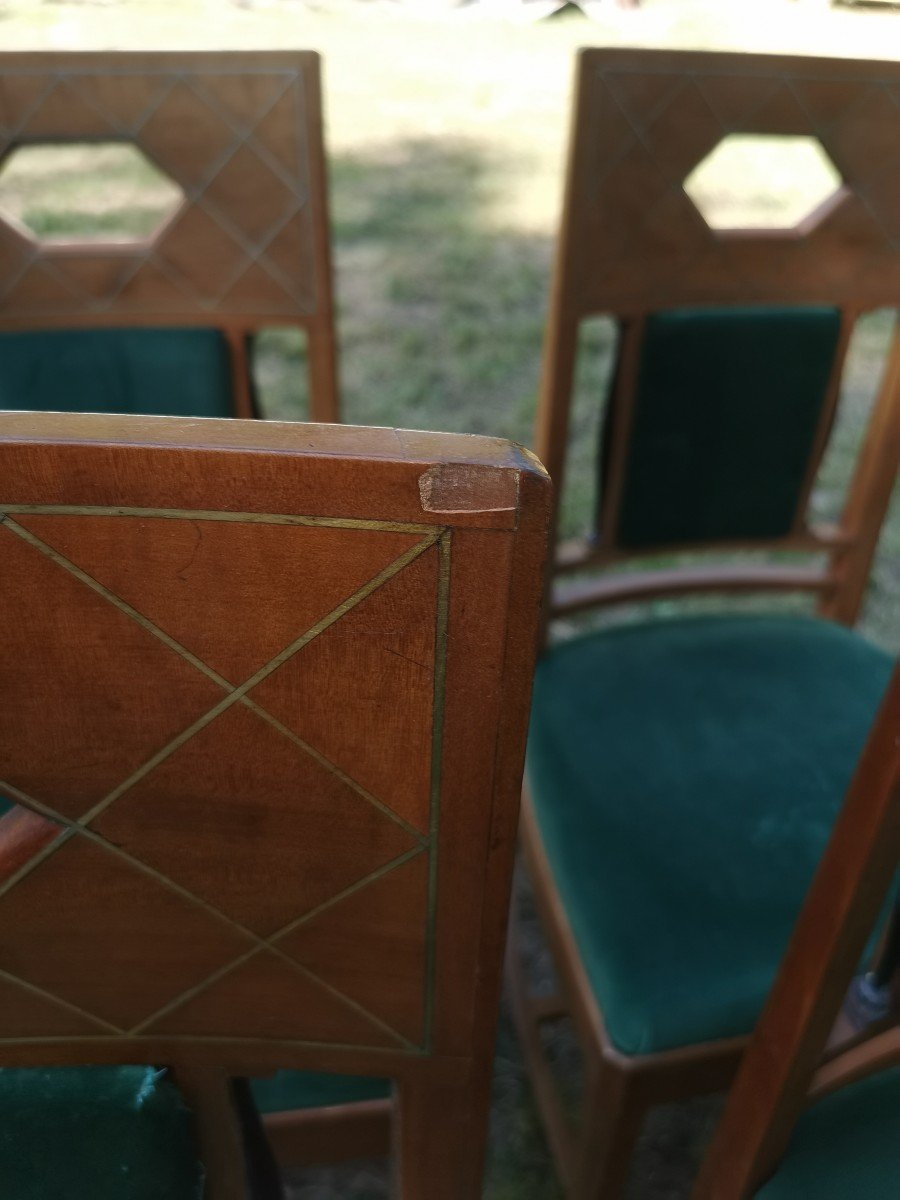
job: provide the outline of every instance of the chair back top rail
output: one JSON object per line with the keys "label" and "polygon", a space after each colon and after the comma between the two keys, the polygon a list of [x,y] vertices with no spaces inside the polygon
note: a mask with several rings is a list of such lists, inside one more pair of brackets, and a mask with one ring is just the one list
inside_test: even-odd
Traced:
{"label": "chair back top rail", "polygon": [[0,212],[0,331],[103,326],[214,326],[228,336],[238,371],[245,370],[244,340],[252,331],[271,325],[296,325],[309,334],[312,416],[318,420],[337,420],[330,239],[319,54],[300,50],[235,52],[14,52],[0,54],[0,165],[22,147],[40,144],[116,142],[136,147],[181,193],[173,212],[145,237],[123,239],[38,238],[10,214]]}

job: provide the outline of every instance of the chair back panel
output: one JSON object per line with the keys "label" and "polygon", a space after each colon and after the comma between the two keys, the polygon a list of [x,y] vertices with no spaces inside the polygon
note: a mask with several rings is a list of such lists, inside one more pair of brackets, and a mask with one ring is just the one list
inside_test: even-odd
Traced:
{"label": "chair back panel", "polygon": [[[570,284],[578,310],[635,315],[675,307],[711,304],[823,304],[867,308],[896,304],[900,289],[900,254],[897,181],[900,176],[900,65],[896,63],[730,53],[590,49],[581,52],[567,202],[568,244],[572,269]],[[831,196],[794,228],[713,230],[682,186],[691,173],[728,135],[767,135],[815,138],[840,173],[842,183]]]}
{"label": "chair back panel", "polygon": [[[900,64],[719,53],[590,49],[579,56],[565,194],[547,332],[535,447],[561,492],[565,472],[580,323],[598,312],[616,317],[622,334],[600,453],[597,531],[587,543],[566,547],[558,563],[563,571],[602,566],[645,554],[731,549],[825,552],[827,568],[765,567],[660,572],[561,586],[551,607],[561,614],[599,604],[695,590],[805,589],[819,594],[823,612],[851,622],[856,616],[900,456],[900,341],[896,339],[846,508],[835,529],[810,525],[807,503],[834,421],[847,345],[860,312],[900,301],[900,247],[889,183],[900,167]],[[731,134],[816,139],[841,174],[833,193],[797,225],[784,229],[713,228],[684,186],[693,171]]]}
{"label": "chair back panel", "polygon": [[178,187],[183,197],[171,217],[146,238],[126,241],[39,240],[11,217],[0,215],[0,329],[123,325],[210,325],[223,329],[237,354],[251,331],[272,324],[296,324],[309,332],[314,417],[336,420],[331,342],[333,338],[329,238],[318,54],[303,51],[246,53],[12,53],[0,55],[0,161],[22,146],[39,143],[121,142],[134,145]]}
{"label": "chair back panel", "polygon": [[516,449],[498,441],[334,428],[26,414],[0,416],[2,612],[0,792],[12,805],[0,819],[0,1059],[33,1062],[88,1050],[92,1060],[167,1062],[201,1048],[238,1057],[242,1066],[298,1064],[396,1073],[422,1055],[467,1055],[492,1019],[484,1000],[496,985],[514,831],[547,504],[546,476]]}
{"label": "chair back panel", "polygon": [[[614,517],[611,539],[622,549],[748,539],[775,539],[788,536],[795,527],[801,503],[805,504],[805,486],[840,336],[841,320],[836,308],[680,310],[650,315],[646,322],[620,493],[599,511],[601,532]],[[604,436],[616,436],[610,421]]]}

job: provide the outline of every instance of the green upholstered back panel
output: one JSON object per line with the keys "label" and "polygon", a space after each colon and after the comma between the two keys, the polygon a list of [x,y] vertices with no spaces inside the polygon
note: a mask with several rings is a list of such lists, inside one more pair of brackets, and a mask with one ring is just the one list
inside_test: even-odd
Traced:
{"label": "green upholstered back panel", "polygon": [[165,1077],[165,1073],[147,1066],[119,1067],[0,1070],[0,1196],[14,1200],[51,1200],[72,1197],[100,1200],[202,1200],[204,1175],[195,1151],[192,1119],[175,1087]]}
{"label": "green upholstered back panel", "polygon": [[758,1200],[800,1200],[807,1197],[824,1200],[895,1200],[900,1193],[900,1069],[892,1069],[846,1088],[817,1103],[802,1116],[794,1131],[785,1159],[773,1178],[756,1193]]}
{"label": "green upholstered back panel", "polygon": [[252,1080],[253,1097],[260,1112],[269,1113],[347,1104],[390,1097],[392,1084],[386,1079],[299,1071],[281,1070],[268,1077]]}
{"label": "green upholstered back panel", "polygon": [[629,549],[733,539],[778,538],[790,530],[808,464],[838,341],[841,315],[834,308],[808,307],[677,310],[648,317],[641,352],[618,529],[613,532],[617,544]]}
{"label": "green upholstered back panel", "polygon": [[122,329],[118,328],[10,333],[0,334],[0,409],[16,409],[210,417],[233,417],[232,392],[228,346],[219,330],[204,328]]}

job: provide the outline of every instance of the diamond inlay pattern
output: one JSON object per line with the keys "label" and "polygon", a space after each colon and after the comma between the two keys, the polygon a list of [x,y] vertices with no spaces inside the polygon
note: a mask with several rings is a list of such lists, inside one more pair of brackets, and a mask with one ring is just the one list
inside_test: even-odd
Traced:
{"label": "diamond inlay pattern", "polygon": [[[585,310],[627,313],[714,302],[849,302],[895,303],[900,286],[900,224],[897,219],[900,171],[900,72],[880,65],[842,63],[839,78],[823,78],[829,68],[798,62],[743,65],[738,56],[710,55],[598,51],[585,54],[586,83],[582,90],[575,191],[569,200],[578,248],[575,272]],[[789,238],[755,230],[724,237],[708,227],[683,188],[686,177],[731,134],[805,137],[817,140],[842,176],[843,186]]]}
{"label": "diamond inlay pattern", "polygon": [[[430,833],[439,780],[432,777],[432,727],[438,662],[445,651],[436,629],[450,546],[443,531],[321,519],[28,508],[0,513],[0,606],[11,649],[0,658],[0,681],[10,717],[0,727],[0,789],[16,806],[0,819],[0,999],[0,1037],[160,1035],[246,1037],[412,1050],[427,1042],[428,932],[435,902]],[[369,980],[375,944],[385,971]]]}
{"label": "diamond inlay pattern", "polygon": [[0,88],[0,160],[23,140],[128,140],[138,146],[185,194],[176,216],[147,241],[112,248],[115,270],[109,265],[109,247],[79,246],[80,271],[71,272],[71,253],[36,243],[24,231],[0,221],[0,314],[16,321],[69,317],[79,323],[85,312],[153,315],[174,322],[203,312],[223,316],[252,312],[255,317],[301,317],[315,313],[320,302],[313,248],[314,226],[326,224],[311,185],[311,142],[319,136],[308,107],[303,65],[220,70],[195,65],[184,76],[172,66],[110,74],[109,68],[69,67],[55,71],[5,63]]}

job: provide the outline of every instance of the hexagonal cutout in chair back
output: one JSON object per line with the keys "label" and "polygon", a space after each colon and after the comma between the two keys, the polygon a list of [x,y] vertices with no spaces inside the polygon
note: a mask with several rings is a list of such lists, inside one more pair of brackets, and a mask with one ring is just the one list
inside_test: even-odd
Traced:
{"label": "hexagonal cutout in chair back", "polygon": [[185,201],[184,191],[130,141],[74,142],[23,143],[10,150],[0,164],[0,214],[40,243],[141,243],[151,238],[173,217]]}
{"label": "hexagonal cutout in chair back", "polygon": [[842,177],[817,138],[809,136],[784,136],[747,133],[727,135],[694,169],[684,181],[684,189],[713,231],[744,230],[792,230],[811,221],[837,196],[843,185]]}

